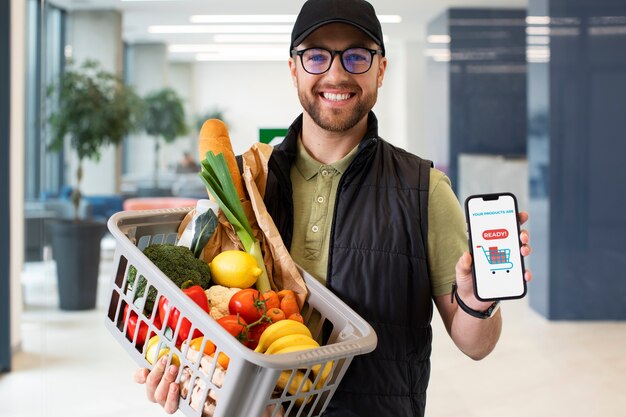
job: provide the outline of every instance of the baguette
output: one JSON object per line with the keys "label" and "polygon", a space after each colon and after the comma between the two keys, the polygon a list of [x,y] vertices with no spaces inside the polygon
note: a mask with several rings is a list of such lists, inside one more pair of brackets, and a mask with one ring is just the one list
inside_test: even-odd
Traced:
{"label": "baguette", "polygon": [[209,119],[204,122],[200,132],[198,145],[200,160],[205,160],[207,152],[211,151],[216,155],[223,153],[225,158],[238,195],[240,199],[245,199],[245,197],[241,175],[234,153],[230,139],[227,127],[220,119]]}

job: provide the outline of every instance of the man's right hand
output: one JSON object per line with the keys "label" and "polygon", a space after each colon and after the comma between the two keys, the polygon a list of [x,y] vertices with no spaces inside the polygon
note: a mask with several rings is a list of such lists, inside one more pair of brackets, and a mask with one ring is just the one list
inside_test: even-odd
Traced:
{"label": "man's right hand", "polygon": [[175,380],[178,370],[177,365],[171,365],[165,370],[167,362],[167,356],[164,356],[156,363],[152,371],[141,368],[134,373],[134,378],[135,382],[146,385],[146,393],[149,401],[160,404],[168,414],[172,414],[176,412],[178,408],[179,396],[179,388]]}

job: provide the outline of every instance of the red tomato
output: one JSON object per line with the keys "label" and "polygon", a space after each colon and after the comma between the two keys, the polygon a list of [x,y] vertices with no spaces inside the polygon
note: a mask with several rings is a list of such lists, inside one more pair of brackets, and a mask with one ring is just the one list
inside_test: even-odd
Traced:
{"label": "red tomato", "polygon": [[255,349],[257,346],[262,333],[271,323],[269,322],[262,322],[250,328],[248,332],[247,339],[245,345],[251,349]]}
{"label": "red tomato", "polygon": [[234,294],[231,298],[229,304],[229,310],[230,314],[235,315],[239,314],[248,324],[250,324],[260,319],[265,312],[266,308],[263,297],[258,290],[251,288],[243,289]]}
{"label": "red tomato", "polygon": [[225,330],[236,338],[243,343],[246,341],[247,335],[247,324],[244,319],[235,315],[226,315],[217,320],[217,321]]}

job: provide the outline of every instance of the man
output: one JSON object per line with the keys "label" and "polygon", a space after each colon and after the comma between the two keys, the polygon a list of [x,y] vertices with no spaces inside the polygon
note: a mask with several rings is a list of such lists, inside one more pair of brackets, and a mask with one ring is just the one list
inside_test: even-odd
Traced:
{"label": "man", "polygon": [[[325,414],[329,416],[423,416],[430,369],[432,299],[450,336],[462,352],[477,360],[489,354],[497,343],[501,329],[501,316],[494,304],[479,301],[474,296],[471,277],[471,257],[468,252],[464,218],[448,179],[428,162],[392,146],[378,137],[376,116],[371,112],[384,78],[387,62],[381,27],[372,6],[364,0],[307,0],[299,14],[293,30],[289,66],[304,112],[292,125],[286,138],[275,150],[270,161],[265,201],[268,209],[294,259],[352,307],[375,328],[379,346],[370,354],[355,357]],[[178,391],[173,381],[175,370],[169,373],[157,366],[150,375],[144,369],[136,374],[137,381],[147,385],[148,397],[172,413],[177,407]],[[527,231],[520,235],[523,256],[530,254]],[[455,281],[458,289],[455,298],[450,295]]]}

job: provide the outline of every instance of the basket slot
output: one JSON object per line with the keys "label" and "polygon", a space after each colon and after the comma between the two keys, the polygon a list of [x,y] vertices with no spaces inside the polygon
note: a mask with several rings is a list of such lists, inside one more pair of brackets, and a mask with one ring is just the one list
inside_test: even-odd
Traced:
{"label": "basket slot", "polygon": [[147,235],[141,236],[137,244],[138,249],[142,251],[147,247],[151,245],[158,244],[176,244],[178,240],[178,236],[177,233],[168,233],[166,234],[158,234],[153,236]]}
{"label": "basket slot", "polygon": [[141,251],[143,251],[146,247],[150,245],[151,240],[151,236],[141,236],[138,241],[137,244],[137,248]]}
{"label": "basket slot", "polygon": [[[185,402],[189,405],[189,407],[199,415],[201,415],[203,411],[207,411],[211,408],[215,408],[216,402],[214,398],[209,397],[209,386],[204,379],[192,373],[192,377],[190,380],[189,391]],[[211,398],[208,402],[207,397]]]}
{"label": "basket slot", "polygon": [[308,416],[314,416],[321,415],[322,411],[326,408],[331,398],[331,391],[325,390],[317,395],[317,398],[312,402],[310,411]]}
{"label": "basket slot", "polygon": [[299,369],[286,369],[281,372],[278,379],[276,388],[278,395],[283,403],[290,402],[285,414],[290,415],[294,411],[298,410],[298,413],[293,415],[299,415],[313,397],[309,394],[313,386],[308,376],[310,369],[303,370]]}
{"label": "basket slot", "polygon": [[328,340],[328,336],[332,334],[333,328],[333,323],[325,317],[317,310],[308,303],[306,301],[301,311],[304,321],[311,332],[314,339],[322,344],[326,344]]}
{"label": "basket slot", "polygon": [[118,266],[114,280],[114,281],[118,288],[122,288],[122,285],[124,278],[128,262],[127,258],[121,255],[120,254]]}
{"label": "basket slot", "polygon": [[120,295],[118,291],[114,290],[111,294],[111,297],[109,305],[107,317],[111,322],[115,322],[115,319],[117,315],[118,306],[120,302]]}

